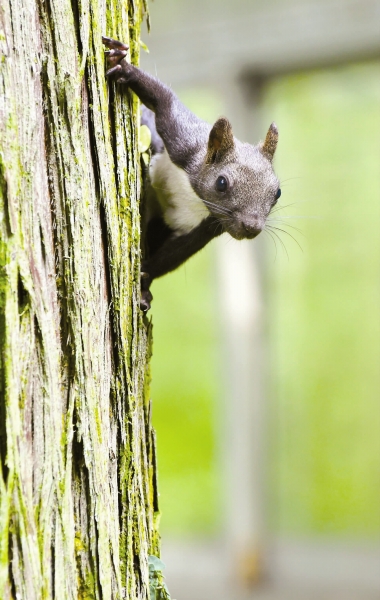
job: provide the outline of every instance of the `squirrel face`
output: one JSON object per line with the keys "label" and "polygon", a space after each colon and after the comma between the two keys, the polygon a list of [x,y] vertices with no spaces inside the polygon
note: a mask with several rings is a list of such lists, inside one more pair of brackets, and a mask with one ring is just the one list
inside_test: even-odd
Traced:
{"label": "squirrel face", "polygon": [[192,184],[212,215],[223,224],[223,228],[235,239],[254,238],[263,230],[267,217],[280,196],[279,182],[273,170],[272,161],[278,138],[278,132],[274,122],[270,127],[264,142],[255,147],[239,141],[233,137],[231,126],[227,119],[221,118],[216,122],[211,131],[209,137],[207,152],[199,173]]}

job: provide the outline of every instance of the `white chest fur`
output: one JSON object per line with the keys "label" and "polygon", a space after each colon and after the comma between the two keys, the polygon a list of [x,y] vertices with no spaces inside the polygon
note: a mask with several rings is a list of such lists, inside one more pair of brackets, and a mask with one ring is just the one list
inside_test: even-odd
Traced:
{"label": "white chest fur", "polygon": [[184,171],[172,163],[166,151],[161,154],[157,154],[153,158],[149,169],[151,184],[155,191],[159,202],[163,211],[164,219],[168,226],[172,229],[179,235],[188,233],[210,214],[202,201],[196,194],[189,183],[187,175]]}

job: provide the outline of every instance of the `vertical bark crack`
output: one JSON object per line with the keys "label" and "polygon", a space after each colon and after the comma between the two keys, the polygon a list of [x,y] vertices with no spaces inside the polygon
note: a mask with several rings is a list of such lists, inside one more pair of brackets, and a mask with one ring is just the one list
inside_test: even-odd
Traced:
{"label": "vertical bark crack", "polygon": [[0,559],[10,566],[0,570],[0,597],[69,600],[84,598],[117,600],[128,590],[128,600],[149,600],[148,554],[153,547],[158,553],[158,533],[152,525],[156,501],[152,502],[152,469],[151,426],[145,411],[148,391],[146,363],[149,357],[147,323],[139,314],[138,287],[140,169],[135,137],[136,102],[124,99],[105,82],[101,35],[104,24],[117,30],[124,39],[133,34],[134,61],[138,55],[142,0],[128,4],[129,23],[117,0],[78,3],[68,0],[5,0],[1,11],[7,55],[0,63],[0,89],[5,91],[5,110],[0,112],[0,428]]}

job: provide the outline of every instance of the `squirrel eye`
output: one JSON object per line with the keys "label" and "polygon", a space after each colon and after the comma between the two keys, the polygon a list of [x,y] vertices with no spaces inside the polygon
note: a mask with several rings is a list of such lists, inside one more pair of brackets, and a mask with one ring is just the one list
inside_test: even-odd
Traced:
{"label": "squirrel eye", "polygon": [[281,190],[282,189],[278,188],[277,192],[276,192],[274,200],[272,204],[273,207],[277,202],[281,195]]}
{"label": "squirrel eye", "polygon": [[224,192],[226,191],[228,187],[228,183],[227,178],[223,176],[219,176],[216,181],[215,187],[218,192]]}

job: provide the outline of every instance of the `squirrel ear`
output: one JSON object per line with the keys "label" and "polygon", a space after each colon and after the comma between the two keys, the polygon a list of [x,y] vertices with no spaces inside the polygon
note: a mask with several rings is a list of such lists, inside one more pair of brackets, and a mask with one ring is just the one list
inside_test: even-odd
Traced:
{"label": "squirrel ear", "polygon": [[216,121],[211,130],[209,137],[206,159],[206,163],[210,164],[222,159],[225,153],[234,149],[234,139],[230,122],[226,118],[222,117]]}
{"label": "squirrel ear", "polygon": [[271,162],[272,160],[277,146],[278,140],[278,130],[276,125],[273,121],[269,128],[264,142],[259,145],[260,150]]}

